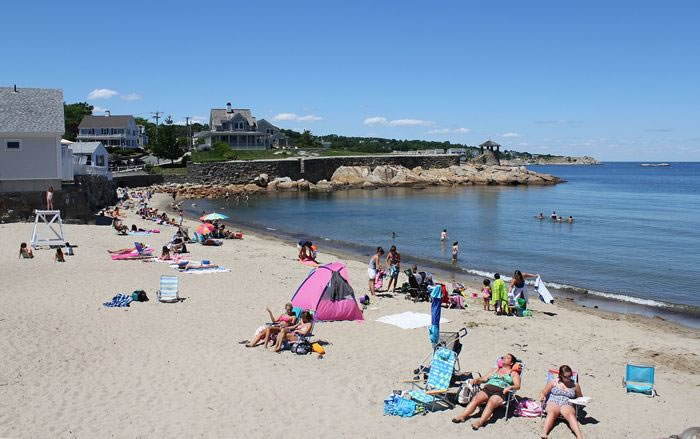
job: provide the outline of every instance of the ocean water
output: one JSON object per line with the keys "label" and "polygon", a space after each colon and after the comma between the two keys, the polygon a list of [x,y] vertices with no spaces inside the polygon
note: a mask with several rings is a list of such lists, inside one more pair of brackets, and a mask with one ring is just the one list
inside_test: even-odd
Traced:
{"label": "ocean water", "polygon": [[[546,187],[498,186],[432,187],[421,190],[406,188],[384,188],[372,191],[354,190],[329,193],[277,193],[251,198],[247,205],[229,200],[197,200],[191,211],[214,210],[228,214],[234,223],[260,227],[292,237],[304,238],[345,244],[365,253],[377,246],[397,246],[404,260],[430,261],[433,265],[481,275],[499,272],[510,275],[515,269],[540,275],[553,286],[650,306],[694,309],[696,314],[700,306],[700,163],[673,163],[668,167],[643,167],[638,163],[606,163],[600,166],[530,166],[534,171],[550,173],[566,179],[567,183]],[[547,218],[553,211],[564,217],[574,216],[574,224],[538,220],[534,217],[541,211]],[[459,258],[456,265],[451,265],[451,241],[459,241]],[[446,228],[450,239],[447,246],[441,245],[439,235]]]}

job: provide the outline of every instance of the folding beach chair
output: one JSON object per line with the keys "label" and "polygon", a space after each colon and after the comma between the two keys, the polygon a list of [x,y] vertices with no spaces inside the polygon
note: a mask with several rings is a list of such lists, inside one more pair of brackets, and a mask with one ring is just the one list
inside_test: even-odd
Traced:
{"label": "folding beach chair", "polygon": [[[505,421],[507,422],[509,415],[509,408],[512,400],[516,402],[514,404],[519,402],[520,398],[516,395],[517,391],[509,391],[507,397],[505,404],[506,409],[505,414]],[[519,373],[521,381],[521,388],[522,386],[522,380],[524,375],[525,369],[525,364],[520,361],[515,364],[520,364],[520,369]],[[498,359],[497,359],[495,367],[498,367]]]}
{"label": "folding beach chair", "polygon": [[641,393],[651,397],[658,395],[654,387],[654,382],[655,370],[654,366],[642,365],[633,365],[628,363],[626,366],[626,375],[623,381],[623,386],[627,392]]}
{"label": "folding beach chair", "polygon": [[160,277],[160,288],[157,294],[158,300],[161,302],[170,303],[177,302],[181,300],[178,295],[178,278],[175,276],[166,276],[164,275]]}
{"label": "folding beach chair", "polygon": [[[554,369],[549,369],[546,374],[546,384],[550,382],[550,381],[554,381],[558,380],[558,370]],[[579,416],[579,410],[586,405],[582,403],[571,402],[575,409],[575,415],[577,419]],[[578,383],[578,374],[575,370],[572,373],[572,379],[574,383]],[[546,413],[546,407],[547,401],[545,401],[542,407],[542,416],[544,417]]]}
{"label": "folding beach chair", "polygon": [[418,404],[427,409],[434,411],[436,404],[440,404],[449,408],[453,408],[454,404],[449,401],[447,393],[451,383],[457,357],[455,351],[442,347],[436,350],[433,356],[427,380],[418,379],[404,382],[412,384],[412,390],[408,392],[409,396]]}

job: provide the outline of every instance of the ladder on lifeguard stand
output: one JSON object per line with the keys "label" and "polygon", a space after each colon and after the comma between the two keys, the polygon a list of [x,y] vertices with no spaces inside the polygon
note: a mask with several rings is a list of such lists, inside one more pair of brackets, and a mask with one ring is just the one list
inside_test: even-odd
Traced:
{"label": "ladder on lifeguard stand", "polygon": [[[59,210],[35,210],[35,221],[32,234],[31,245],[34,249],[45,246],[65,246],[65,241],[63,232],[62,221]],[[51,232],[56,236],[42,237],[38,232],[42,224],[46,224],[45,232]],[[58,231],[53,227],[58,226]]]}

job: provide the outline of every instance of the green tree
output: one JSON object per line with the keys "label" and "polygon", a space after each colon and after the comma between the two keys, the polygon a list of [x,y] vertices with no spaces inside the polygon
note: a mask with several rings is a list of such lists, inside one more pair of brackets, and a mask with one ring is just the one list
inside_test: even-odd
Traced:
{"label": "green tree", "polygon": [[172,161],[181,157],[184,153],[183,142],[178,141],[176,134],[176,128],[173,120],[171,116],[168,116],[165,120],[163,124],[159,129],[157,141],[153,144],[152,149],[153,154],[160,158],[167,159]]}
{"label": "green tree", "polygon": [[311,134],[310,130],[304,130],[303,132],[295,142],[294,145],[299,148],[318,148],[322,146],[321,142]]}
{"label": "green tree", "polygon": [[86,102],[82,102],[70,104],[64,103],[64,109],[65,131],[64,138],[71,141],[75,141],[78,133],[78,127],[84,116],[91,115],[94,107]]}
{"label": "green tree", "polygon": [[[135,117],[136,124],[144,126],[145,133],[148,139],[148,143],[155,143],[156,139],[156,124],[152,122],[145,118],[139,117]],[[148,144],[145,146],[149,146]]]}

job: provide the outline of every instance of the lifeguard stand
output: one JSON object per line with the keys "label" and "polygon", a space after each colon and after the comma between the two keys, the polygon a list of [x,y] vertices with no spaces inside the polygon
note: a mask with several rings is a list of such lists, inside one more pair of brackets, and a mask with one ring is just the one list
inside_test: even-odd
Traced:
{"label": "lifeguard stand", "polygon": [[[31,242],[31,246],[36,249],[40,247],[49,246],[65,246],[65,242],[62,225],[62,221],[59,210],[35,210],[35,221],[32,234]],[[44,228],[43,232],[49,237],[44,237],[44,234],[39,233],[41,228]],[[56,224],[58,227],[58,232],[55,228]]]}

